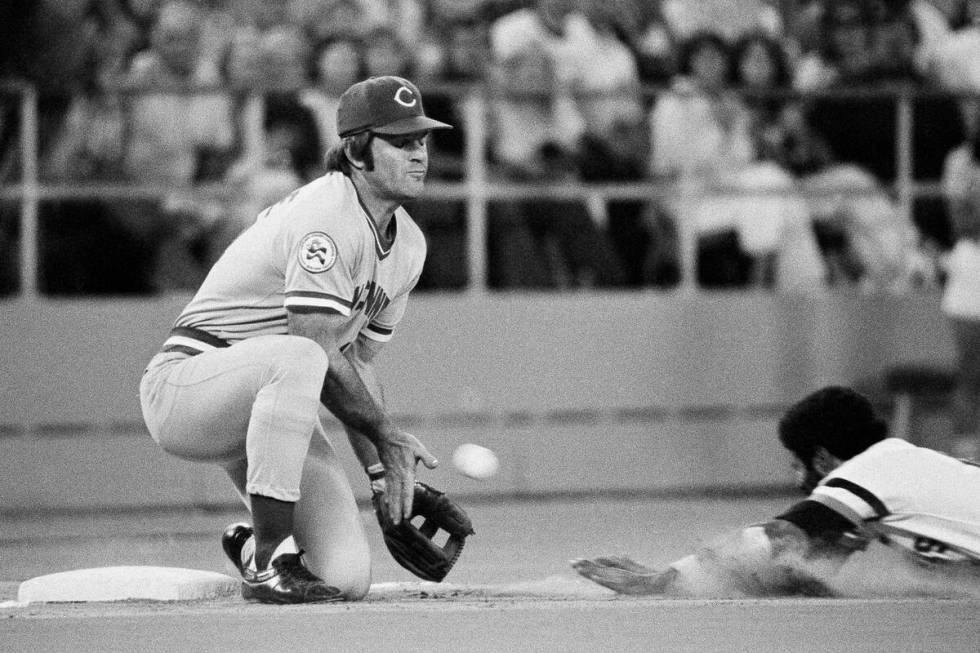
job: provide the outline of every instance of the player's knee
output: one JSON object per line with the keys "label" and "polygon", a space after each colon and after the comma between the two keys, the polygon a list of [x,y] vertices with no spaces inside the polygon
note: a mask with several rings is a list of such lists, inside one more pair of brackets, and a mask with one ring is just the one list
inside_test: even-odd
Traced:
{"label": "player's knee", "polygon": [[347,601],[358,601],[364,599],[368,594],[371,583],[371,574],[370,561],[369,556],[361,560],[349,560],[348,563],[324,574],[323,580],[330,585],[337,587]]}
{"label": "player's knee", "polygon": [[369,575],[365,578],[359,579],[358,581],[349,583],[345,588],[341,588],[346,601],[359,601],[364,599],[368,594],[370,587],[370,577]]}
{"label": "player's knee", "polygon": [[282,348],[282,357],[300,366],[305,366],[317,368],[323,368],[325,373],[328,364],[328,359],[325,350],[314,340],[301,336],[288,335],[283,337]]}
{"label": "player's knee", "polygon": [[318,392],[329,365],[327,354],[319,344],[309,338],[298,336],[283,336],[280,344],[277,365],[290,376],[308,384]]}

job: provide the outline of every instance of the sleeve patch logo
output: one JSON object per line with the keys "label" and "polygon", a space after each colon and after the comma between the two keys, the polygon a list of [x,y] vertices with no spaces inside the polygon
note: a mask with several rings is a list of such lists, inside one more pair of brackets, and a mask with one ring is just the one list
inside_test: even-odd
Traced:
{"label": "sleeve patch logo", "polygon": [[298,254],[299,263],[307,271],[315,274],[325,272],[333,266],[337,258],[337,248],[332,239],[323,232],[313,232],[308,234],[303,239]]}

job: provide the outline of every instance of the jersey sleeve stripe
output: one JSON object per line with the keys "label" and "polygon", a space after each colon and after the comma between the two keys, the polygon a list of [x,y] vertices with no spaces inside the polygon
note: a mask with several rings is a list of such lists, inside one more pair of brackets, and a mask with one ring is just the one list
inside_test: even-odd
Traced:
{"label": "jersey sleeve stripe", "polygon": [[393,333],[394,329],[393,327],[388,327],[375,323],[369,323],[366,328],[371,330],[381,335],[387,335],[389,336]]}
{"label": "jersey sleeve stripe", "polygon": [[338,314],[346,317],[350,317],[350,312],[334,306],[313,306],[306,304],[291,305],[287,305],[288,313],[303,314],[314,314],[321,313]]}
{"label": "jersey sleeve stripe", "polygon": [[856,495],[866,502],[880,519],[890,514],[890,512],[883,502],[875,495],[865,488],[851,481],[841,478],[832,478],[823,485],[826,487],[837,487],[848,491]]}
{"label": "jersey sleeve stripe", "polygon": [[287,302],[293,299],[328,301],[344,305],[349,309],[353,306],[353,301],[339,296],[326,293],[311,291],[290,291],[285,293],[285,298]]}
{"label": "jersey sleeve stripe", "polygon": [[849,511],[858,515],[861,520],[876,519],[881,519],[889,515],[890,511],[878,497],[865,488],[851,481],[841,478],[832,478],[820,485],[813,491],[811,498],[820,501],[829,507],[836,509],[844,514],[848,513],[839,506],[846,506]]}
{"label": "jersey sleeve stripe", "polygon": [[365,337],[378,342],[387,342],[391,340],[393,333],[392,329],[381,328],[371,325],[367,325],[360,331]]}
{"label": "jersey sleeve stripe", "polygon": [[285,298],[284,305],[288,310],[307,309],[312,311],[323,310],[336,312],[346,317],[351,314],[351,307],[350,303],[335,297],[327,295],[319,295],[311,296],[307,295],[297,296],[289,294]]}

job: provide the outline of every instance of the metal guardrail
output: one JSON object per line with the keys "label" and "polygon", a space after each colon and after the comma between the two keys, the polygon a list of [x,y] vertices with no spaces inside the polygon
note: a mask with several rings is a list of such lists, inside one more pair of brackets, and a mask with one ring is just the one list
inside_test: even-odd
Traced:
{"label": "metal guardrail", "polygon": [[[490,88],[479,85],[436,85],[432,92],[453,94],[462,98],[465,152],[465,174],[462,182],[429,181],[424,197],[465,202],[468,279],[467,292],[478,295],[487,292],[487,260],[486,247],[488,203],[495,200],[524,199],[535,197],[559,199],[579,199],[594,203],[610,200],[646,200],[665,197],[670,191],[669,184],[655,180],[625,183],[559,184],[504,183],[489,178],[487,162],[486,108],[494,93]],[[40,202],[60,199],[123,198],[154,198],[179,189],[158,185],[138,185],[123,183],[48,183],[39,174],[38,92],[31,84],[0,81],[0,92],[19,96],[21,178],[18,184],[0,185],[0,199],[19,201],[21,243],[19,248],[20,298],[38,299],[39,231],[38,219]],[[912,102],[918,97],[946,97],[975,98],[971,95],[915,91],[904,86],[874,90],[832,89],[815,93],[783,92],[774,95],[787,98],[828,97],[869,98],[891,97],[896,100],[896,180],[891,190],[902,212],[910,218],[915,197],[942,195],[938,182],[918,183],[912,178],[913,158],[911,139],[913,125]],[[243,114],[243,149],[246,158],[262,156],[262,95],[253,93],[248,96]],[[695,234],[680,220],[681,232],[681,290],[696,291],[694,275]],[[205,195],[222,193],[222,184],[194,186],[193,191]],[[717,192],[736,195],[749,191],[753,196],[766,195],[765,191],[718,187]],[[153,91],[188,93],[219,89],[182,87]],[[120,87],[117,92],[125,94],[143,94],[145,90]],[[814,195],[800,186],[792,191],[803,197]],[[654,94],[665,90],[648,88],[645,92]]]}

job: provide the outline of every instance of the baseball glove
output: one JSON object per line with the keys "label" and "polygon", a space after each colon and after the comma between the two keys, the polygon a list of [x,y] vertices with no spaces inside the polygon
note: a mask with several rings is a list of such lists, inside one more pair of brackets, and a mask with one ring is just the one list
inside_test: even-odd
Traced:
{"label": "baseball glove", "polygon": [[[447,498],[445,494],[420,482],[416,482],[411,516],[402,520],[399,524],[393,524],[389,516],[382,491],[375,489],[372,498],[374,509],[381,528],[385,544],[393,558],[403,567],[422,579],[440,583],[452,568],[462,552],[466,537],[474,533],[470,519],[462,509]],[[433,540],[440,528],[450,535],[444,545],[439,546]],[[418,528],[410,520],[420,516],[424,519]]]}

